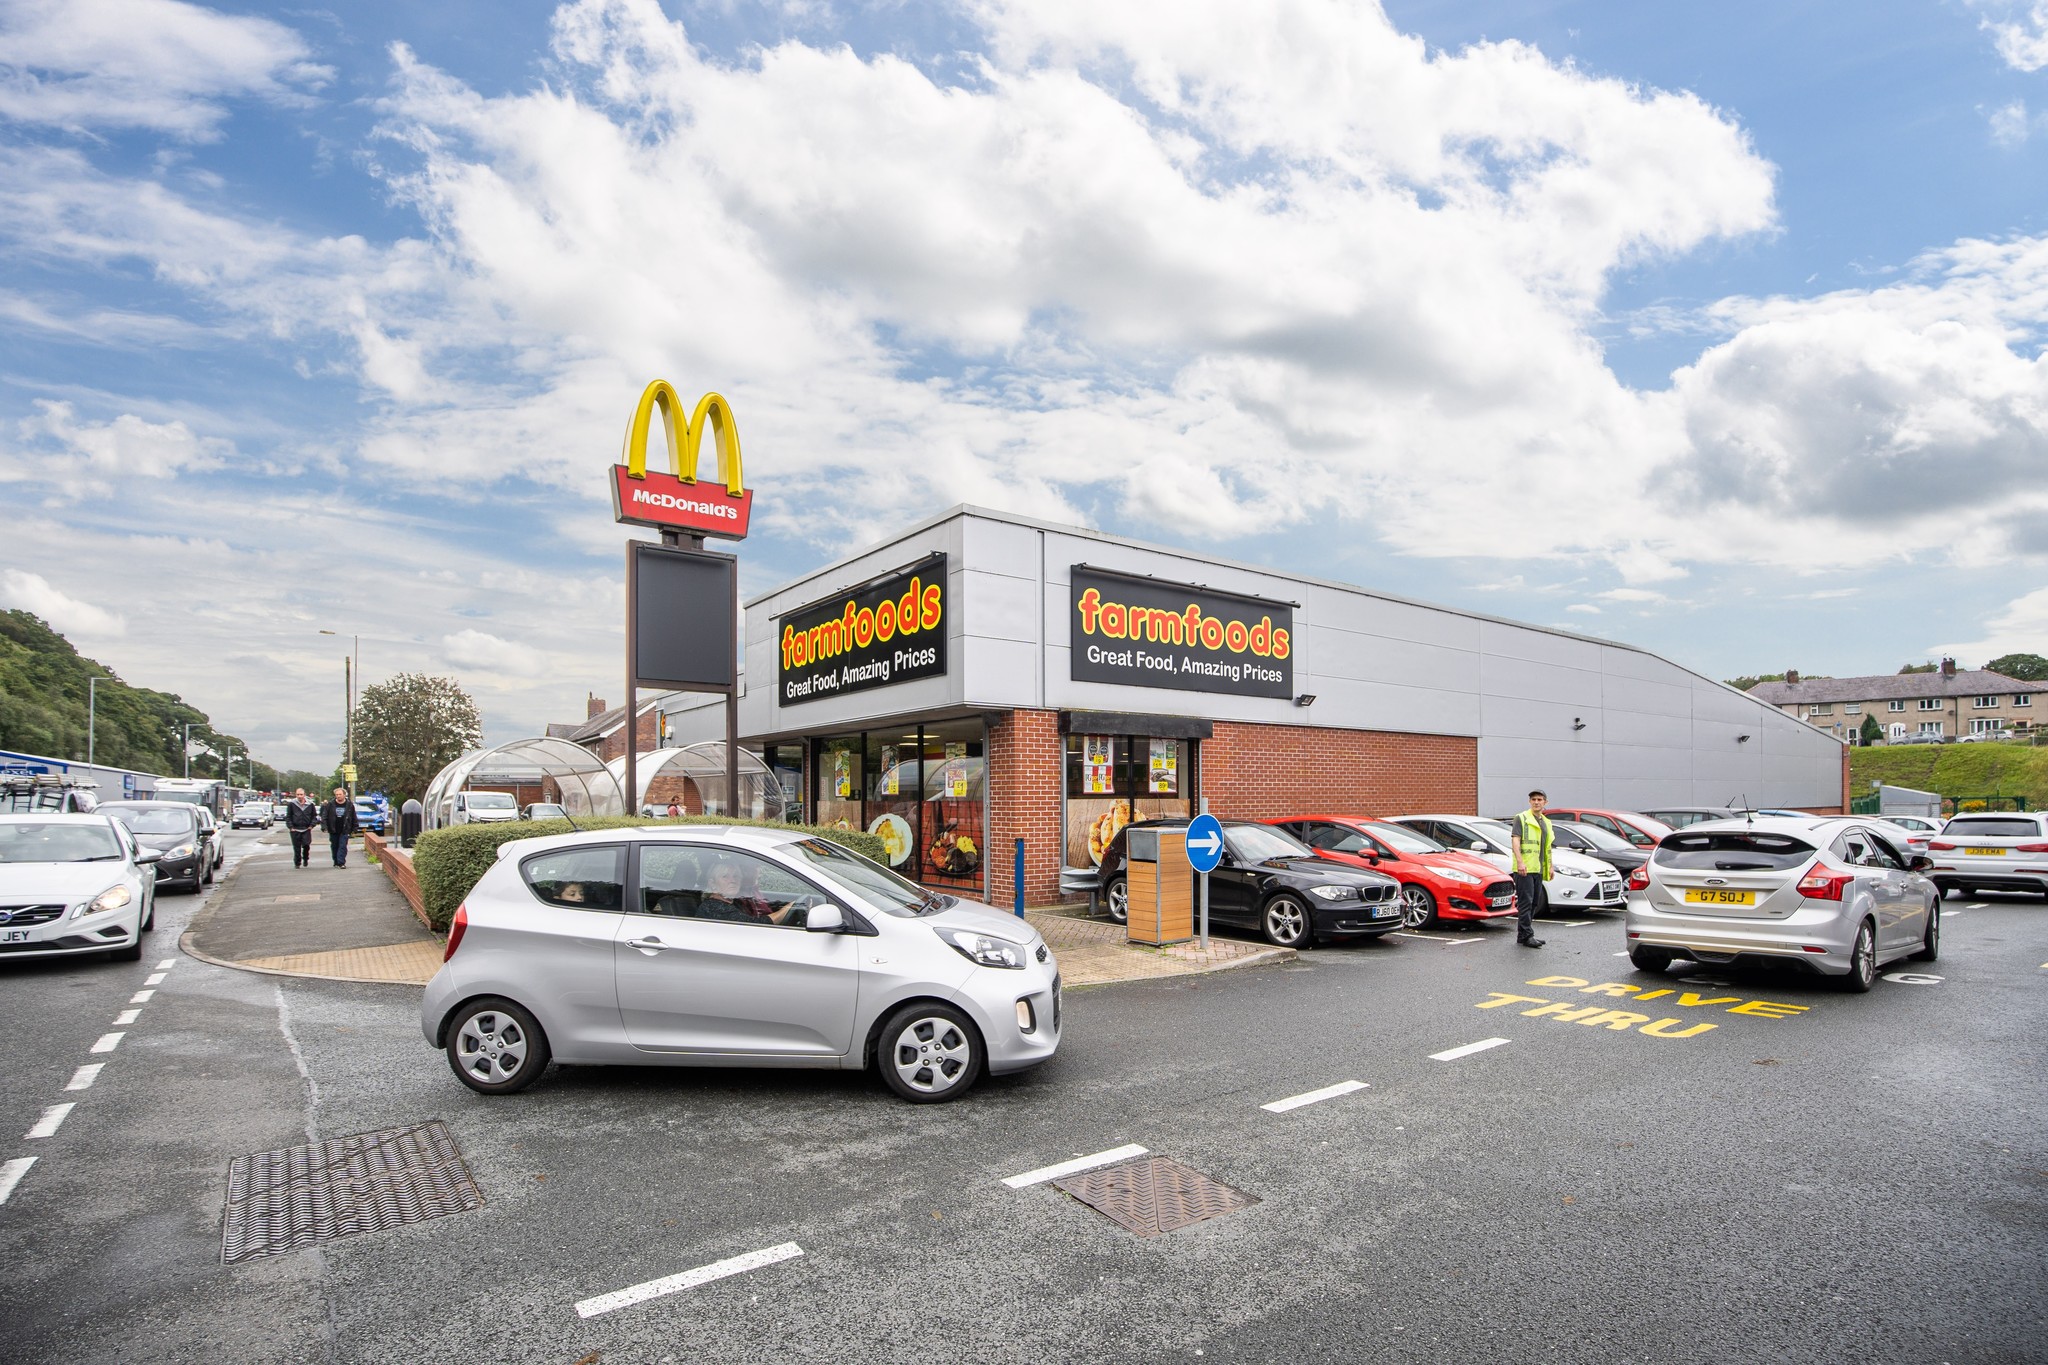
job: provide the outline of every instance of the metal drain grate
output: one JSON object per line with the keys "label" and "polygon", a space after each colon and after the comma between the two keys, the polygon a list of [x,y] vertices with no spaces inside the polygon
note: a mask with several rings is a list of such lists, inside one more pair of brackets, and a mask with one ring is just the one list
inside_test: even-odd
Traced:
{"label": "metal drain grate", "polygon": [[342,1237],[387,1229],[478,1208],[484,1203],[455,1142],[442,1120],[433,1120],[419,1125],[341,1137],[326,1142],[238,1157],[230,1164],[222,1246],[223,1265],[286,1252]]}
{"label": "metal drain grate", "polygon": [[1158,1235],[1255,1205],[1258,1198],[1229,1186],[1170,1158],[1152,1156],[1082,1172],[1054,1181],[1055,1186],[1142,1237]]}

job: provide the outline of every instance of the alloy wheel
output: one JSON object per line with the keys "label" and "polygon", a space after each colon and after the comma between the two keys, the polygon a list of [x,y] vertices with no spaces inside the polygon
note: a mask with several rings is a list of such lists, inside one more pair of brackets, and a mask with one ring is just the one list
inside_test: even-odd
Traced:
{"label": "alloy wheel", "polygon": [[1435,910],[1434,898],[1427,888],[1414,884],[1408,884],[1402,888],[1403,910],[1402,918],[1404,927],[1412,929],[1425,926],[1434,918]]}
{"label": "alloy wheel", "polygon": [[942,1016],[927,1015],[914,1018],[898,1033],[890,1050],[891,1062],[904,1085],[921,1095],[938,1095],[950,1090],[969,1074],[973,1057],[972,1043],[962,1028],[953,1021]]}
{"label": "alloy wheel", "polygon": [[494,1084],[511,1081],[527,1063],[530,1040],[518,1021],[499,1011],[485,1009],[465,1018],[458,1032],[457,1055],[464,1070],[481,1081]]}
{"label": "alloy wheel", "polygon": [[1290,897],[1283,896],[1271,903],[1263,915],[1266,935],[1270,941],[1280,946],[1291,947],[1299,946],[1307,938],[1307,915],[1304,907]]}
{"label": "alloy wheel", "polygon": [[1107,891],[1108,912],[1112,920],[1119,923],[1128,922],[1128,886],[1123,878],[1112,879]]}

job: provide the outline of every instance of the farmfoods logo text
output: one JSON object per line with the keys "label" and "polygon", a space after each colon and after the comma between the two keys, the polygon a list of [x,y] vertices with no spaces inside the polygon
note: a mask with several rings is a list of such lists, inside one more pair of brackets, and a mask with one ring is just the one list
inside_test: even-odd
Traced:
{"label": "farmfoods logo text", "polygon": [[1071,569],[1070,676],[1074,680],[1252,696],[1292,698],[1293,625],[1290,606],[1152,579],[1117,575],[1077,565]]}
{"label": "farmfoods logo text", "polygon": [[782,704],[793,704],[946,673],[945,591],[948,559],[941,554],[840,596],[804,608],[783,618],[778,637],[779,660],[778,687]]}

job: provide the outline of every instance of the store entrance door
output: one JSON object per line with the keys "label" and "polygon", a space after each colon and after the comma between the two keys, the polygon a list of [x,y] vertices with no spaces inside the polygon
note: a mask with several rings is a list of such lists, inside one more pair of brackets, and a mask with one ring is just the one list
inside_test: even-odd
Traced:
{"label": "store entrance door", "polygon": [[819,825],[865,830],[882,838],[891,870],[922,884],[980,898],[985,892],[985,735],[979,720],[905,725],[894,729],[827,737],[815,741],[813,808]]}

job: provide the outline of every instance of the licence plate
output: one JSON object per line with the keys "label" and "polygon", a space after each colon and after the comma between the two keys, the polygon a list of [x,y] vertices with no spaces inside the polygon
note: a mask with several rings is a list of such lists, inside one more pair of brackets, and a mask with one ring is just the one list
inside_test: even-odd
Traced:
{"label": "licence plate", "polygon": [[30,940],[33,936],[34,931],[27,929],[0,931],[0,942],[25,942]]}
{"label": "licence plate", "polygon": [[1374,918],[1385,918],[1394,917],[1398,912],[1397,907],[1389,905],[1375,906],[1372,913]]}
{"label": "licence plate", "polygon": [[1979,856],[2003,856],[2007,851],[2001,848],[1983,847],[1968,847],[1964,850],[1968,855]]}
{"label": "licence plate", "polygon": [[1744,890],[1707,889],[1688,889],[1684,894],[1685,903],[1739,905],[1749,906],[1755,903],[1756,892]]}
{"label": "licence plate", "polygon": [[1509,906],[1514,903],[1514,898],[1511,894],[1507,896],[1497,896],[1490,899],[1488,903],[1490,908],[1499,908]]}

